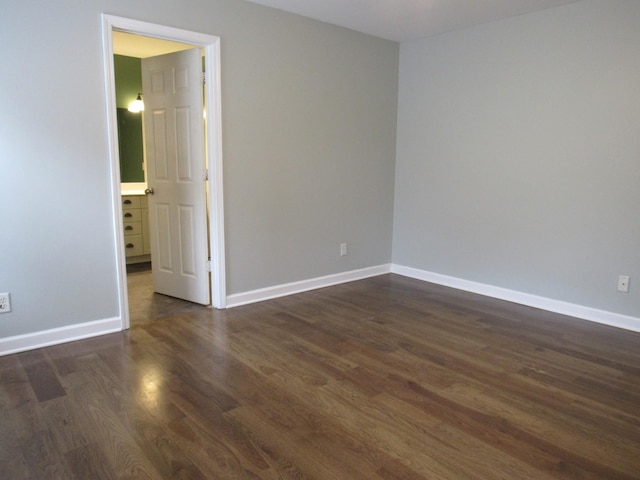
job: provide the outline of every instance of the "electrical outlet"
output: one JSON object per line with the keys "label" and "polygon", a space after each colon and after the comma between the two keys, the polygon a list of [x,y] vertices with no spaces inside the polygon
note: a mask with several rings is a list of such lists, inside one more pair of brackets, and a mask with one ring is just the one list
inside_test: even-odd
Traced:
{"label": "electrical outlet", "polygon": [[340,256],[346,256],[347,254],[347,243],[341,243],[340,246]]}
{"label": "electrical outlet", "polygon": [[0,293],[0,313],[6,313],[11,311],[10,297],[9,293]]}
{"label": "electrical outlet", "polygon": [[630,277],[625,275],[620,275],[618,278],[618,285],[617,290],[620,292],[628,293],[629,289]]}

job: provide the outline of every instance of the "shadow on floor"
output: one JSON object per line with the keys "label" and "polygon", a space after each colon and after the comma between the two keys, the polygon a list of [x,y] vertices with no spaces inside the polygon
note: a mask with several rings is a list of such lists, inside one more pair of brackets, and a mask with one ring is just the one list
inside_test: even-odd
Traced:
{"label": "shadow on floor", "polygon": [[127,276],[129,307],[130,317],[131,324],[148,322],[158,318],[174,315],[181,313],[209,308],[208,307],[153,292],[151,262],[134,264],[127,265]]}

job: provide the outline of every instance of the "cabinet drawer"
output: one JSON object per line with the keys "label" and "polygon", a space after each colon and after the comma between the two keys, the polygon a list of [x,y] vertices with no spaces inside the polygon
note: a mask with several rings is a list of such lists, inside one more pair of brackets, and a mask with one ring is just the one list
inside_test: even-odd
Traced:
{"label": "cabinet drawer", "polygon": [[138,235],[142,234],[142,222],[124,222],[124,236]]}
{"label": "cabinet drawer", "polygon": [[133,209],[140,208],[140,201],[141,197],[140,196],[132,195],[125,195],[127,196],[122,196],[122,203],[123,209]]}
{"label": "cabinet drawer", "polygon": [[131,235],[125,237],[125,253],[126,257],[142,255],[143,254],[143,250],[142,235]]}
{"label": "cabinet drawer", "polygon": [[123,218],[124,222],[141,222],[141,210],[139,209],[124,209],[123,212]]}

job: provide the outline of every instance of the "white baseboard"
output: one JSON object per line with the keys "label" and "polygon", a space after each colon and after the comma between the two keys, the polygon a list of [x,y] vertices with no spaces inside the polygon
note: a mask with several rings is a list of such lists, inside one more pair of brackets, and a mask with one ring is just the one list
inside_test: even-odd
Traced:
{"label": "white baseboard", "polygon": [[4,338],[0,338],[0,356],[68,342],[97,336],[110,333],[118,332],[122,330],[122,322],[120,318],[110,318],[47,330]]}
{"label": "white baseboard", "polygon": [[335,285],[363,279],[384,274],[391,273],[391,265],[388,264],[330,275],[302,281],[289,283],[231,295],[227,296],[227,308],[230,308],[271,299]]}
{"label": "white baseboard", "polygon": [[628,316],[543,297],[467,280],[394,264],[391,269],[393,273],[453,288],[528,306],[548,311],[633,331],[640,332],[640,318]]}
{"label": "white baseboard", "polygon": [[[573,317],[633,331],[640,332],[640,318],[614,313],[498,287],[399,265],[386,264],[352,271],[235,294],[227,296],[227,308],[230,308],[316,289],[390,273],[394,273],[408,277],[482,295]],[[122,319],[115,317],[110,318],[0,339],[0,356],[122,331]]]}

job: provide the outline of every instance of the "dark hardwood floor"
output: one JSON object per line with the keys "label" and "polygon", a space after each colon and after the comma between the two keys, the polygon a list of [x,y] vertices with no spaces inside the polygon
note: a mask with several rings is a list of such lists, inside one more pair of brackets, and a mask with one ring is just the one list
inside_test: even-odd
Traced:
{"label": "dark hardwood floor", "polygon": [[640,334],[629,332],[473,295],[393,275],[383,276],[224,311],[198,308],[133,323],[130,331],[0,358],[0,479],[403,479],[640,479]]}
{"label": "dark hardwood floor", "polygon": [[146,322],[155,321],[160,318],[186,312],[206,308],[199,305],[179,299],[154,293],[152,282],[152,267],[151,262],[140,263],[127,265],[127,278],[129,309],[131,325],[139,325]]}

